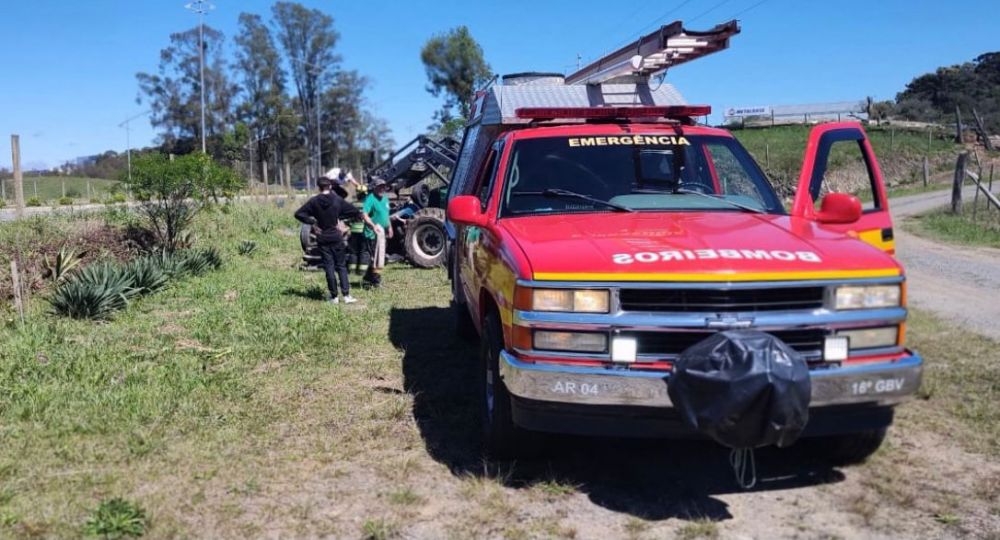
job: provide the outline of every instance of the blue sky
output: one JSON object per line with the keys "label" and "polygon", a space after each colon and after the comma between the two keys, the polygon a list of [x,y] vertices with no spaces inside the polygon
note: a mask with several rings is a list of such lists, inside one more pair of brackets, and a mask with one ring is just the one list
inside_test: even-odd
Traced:
{"label": "blue sky", "polygon": [[[1000,49],[996,26],[1000,16],[1000,2],[993,0],[924,1],[918,0],[817,1],[797,0],[602,0],[466,1],[310,0],[302,2],[332,14],[342,39],[337,47],[346,67],[357,69],[374,81],[367,100],[377,112],[388,120],[399,143],[425,130],[440,102],[425,91],[426,77],[418,56],[421,45],[432,34],[465,23],[480,42],[495,72],[538,71],[572,71],[579,53],[585,63],[663,23],[682,18],[690,28],[706,28],[738,15],[744,31],[733,39],[730,50],[677,68],[667,75],[691,103],[709,103],[717,112],[730,105],[772,105],[892,97],[914,76],[941,66],[967,61],[984,52]],[[155,71],[160,50],[167,45],[169,33],[193,27],[197,18],[183,8],[185,0],[3,0],[0,46],[4,51],[0,101],[0,166],[10,167],[9,133],[21,134],[22,160],[27,167],[52,166],[74,157],[125,148],[125,131],[117,124],[145,108],[137,103],[136,71]],[[269,14],[271,0],[215,0],[217,7],[206,20],[232,38],[240,11]],[[156,134],[144,119],[138,120],[132,132],[133,147],[151,143]]]}

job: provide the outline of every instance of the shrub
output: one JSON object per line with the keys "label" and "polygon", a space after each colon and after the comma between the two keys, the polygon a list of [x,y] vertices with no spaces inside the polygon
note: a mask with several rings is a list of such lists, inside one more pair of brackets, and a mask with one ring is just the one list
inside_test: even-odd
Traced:
{"label": "shrub", "polygon": [[112,193],[109,197],[104,203],[110,205],[115,204],[121,204],[127,202],[125,195],[121,193]]}
{"label": "shrub", "polygon": [[136,198],[143,202],[141,208],[147,227],[156,238],[158,246],[167,251],[174,251],[185,247],[182,241],[196,214],[212,201],[216,201],[220,194],[242,187],[242,181],[233,170],[218,164],[204,153],[193,153],[170,160],[163,154],[146,154],[135,160],[131,179],[127,179]]}
{"label": "shrub", "polygon": [[98,536],[104,538],[118,538],[142,536],[146,532],[147,520],[145,512],[142,508],[135,504],[120,498],[102,501],[87,520],[84,529],[85,534],[89,536]]}
{"label": "shrub", "polygon": [[68,196],[63,196],[65,197],[61,197],[58,201],[59,205],[66,206],[72,205],[74,203],[74,199]]}
{"label": "shrub", "polygon": [[251,240],[243,240],[237,247],[237,252],[241,255],[251,257],[257,248],[257,243]]}
{"label": "shrub", "polygon": [[163,288],[166,284],[168,280],[168,276],[160,265],[158,259],[153,256],[145,256],[130,261],[125,267],[124,272],[132,287],[138,294],[143,295],[155,292]]}
{"label": "shrub", "polygon": [[26,206],[31,207],[38,207],[42,206],[42,201],[37,197],[30,197],[26,202]]}
{"label": "shrub", "polygon": [[110,269],[111,265],[90,265],[72,278],[65,281],[52,293],[48,300],[54,314],[77,319],[108,319],[115,312],[128,306],[128,299],[133,291],[123,273],[119,270],[115,273],[103,271],[90,272],[86,278],[83,274],[95,266],[101,266],[105,270]]}
{"label": "shrub", "polygon": [[82,192],[76,188],[73,187],[66,189],[64,197],[74,198],[79,198],[82,196]]}
{"label": "shrub", "polygon": [[101,202],[99,198],[95,197],[91,197],[89,200],[89,203],[92,204],[100,204]]}

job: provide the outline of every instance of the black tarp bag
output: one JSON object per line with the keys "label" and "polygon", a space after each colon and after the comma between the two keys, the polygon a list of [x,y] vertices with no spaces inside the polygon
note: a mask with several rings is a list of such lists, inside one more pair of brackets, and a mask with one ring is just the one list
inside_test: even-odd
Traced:
{"label": "black tarp bag", "polygon": [[802,355],[773,335],[757,331],[726,331],[717,333],[685,350],[675,364],[668,385],[668,392],[673,405],[688,425],[725,446],[736,449],[749,449],[771,445],[786,447],[795,442],[807,424],[811,390],[809,369]]}

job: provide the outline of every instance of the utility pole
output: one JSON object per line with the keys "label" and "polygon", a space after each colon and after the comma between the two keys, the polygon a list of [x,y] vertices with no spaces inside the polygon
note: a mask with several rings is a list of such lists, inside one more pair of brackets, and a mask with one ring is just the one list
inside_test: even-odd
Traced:
{"label": "utility pole", "polygon": [[130,136],[130,122],[151,112],[151,109],[146,111],[142,112],[125,119],[118,127],[124,127],[126,131],[127,158],[128,176],[129,183],[131,184],[132,178],[131,153]]}
{"label": "utility pole", "polygon": [[206,0],[196,0],[186,5],[185,8],[198,14],[199,18],[199,52],[200,74],[200,95],[201,147],[202,153],[207,153],[206,136],[205,93],[204,69],[204,26],[203,22],[204,14],[216,7]]}

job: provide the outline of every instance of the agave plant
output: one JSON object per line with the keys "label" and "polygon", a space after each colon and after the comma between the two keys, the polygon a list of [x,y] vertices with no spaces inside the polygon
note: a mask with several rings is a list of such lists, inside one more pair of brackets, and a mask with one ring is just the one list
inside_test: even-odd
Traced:
{"label": "agave plant", "polygon": [[164,271],[160,264],[160,260],[156,257],[152,256],[147,256],[135,259],[127,264],[124,269],[126,276],[130,282],[133,289],[139,294],[145,295],[155,292],[163,288],[166,284],[168,280],[168,275]]}
{"label": "agave plant", "polygon": [[107,319],[116,311],[127,307],[129,298],[138,294],[126,272],[120,266],[107,262],[87,266],[60,285],[48,300],[55,314],[81,319]]}
{"label": "agave plant", "polygon": [[55,257],[52,262],[47,255],[43,259],[43,269],[46,276],[51,277],[52,281],[61,282],[66,279],[69,275],[82,261],[82,254],[78,254],[75,249],[63,246]]}
{"label": "agave plant", "polygon": [[251,240],[243,240],[237,247],[237,251],[240,255],[247,256],[251,256],[256,250],[258,246],[257,243]]}

